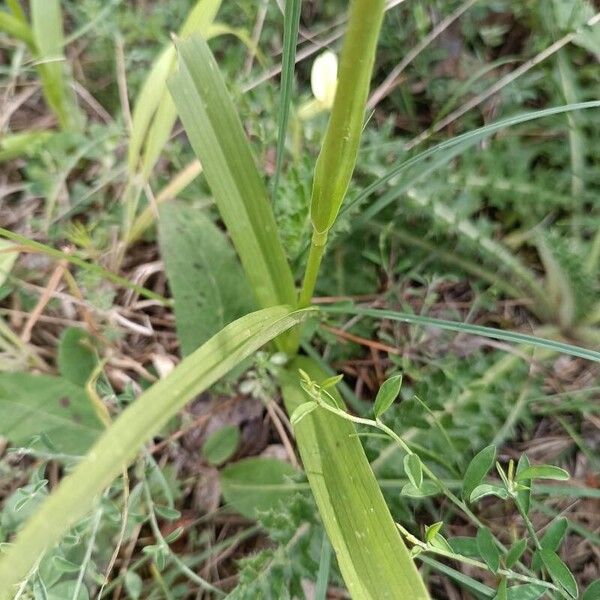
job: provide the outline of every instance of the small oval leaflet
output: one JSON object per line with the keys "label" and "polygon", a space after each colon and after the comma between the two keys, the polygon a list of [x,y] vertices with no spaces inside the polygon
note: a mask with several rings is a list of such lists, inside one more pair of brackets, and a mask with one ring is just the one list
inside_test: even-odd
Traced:
{"label": "small oval leaflet", "polygon": [[391,377],[384,382],[378,391],[374,405],[373,411],[376,419],[380,417],[385,412],[386,412],[396,399],[400,391],[402,383],[402,373]]}
{"label": "small oval leaflet", "polygon": [[298,424],[303,418],[312,412],[317,408],[318,404],[313,401],[309,401],[298,406],[293,412],[290,418],[290,423],[294,426]]}
{"label": "small oval leaflet", "polygon": [[404,467],[406,474],[410,481],[417,489],[421,488],[423,481],[422,465],[419,457],[415,454],[407,454],[404,458]]}
{"label": "small oval leaflet", "polygon": [[519,481],[531,479],[547,479],[563,481],[568,480],[570,476],[568,472],[562,468],[551,465],[533,465],[518,472],[515,479]]}
{"label": "small oval leaflet", "polygon": [[576,581],[570,570],[562,560],[553,551],[543,548],[539,551],[543,563],[554,582],[563,588],[568,594],[574,598],[578,597],[578,589]]}
{"label": "small oval leaflet", "polygon": [[463,498],[469,499],[474,489],[481,484],[483,480],[493,465],[496,457],[496,449],[494,445],[490,445],[483,449],[472,459],[467,468],[465,473],[463,487]]}

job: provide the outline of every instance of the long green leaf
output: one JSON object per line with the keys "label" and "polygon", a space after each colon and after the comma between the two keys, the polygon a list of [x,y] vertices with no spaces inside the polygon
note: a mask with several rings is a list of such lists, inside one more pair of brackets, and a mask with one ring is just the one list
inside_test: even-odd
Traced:
{"label": "long green leaf", "polygon": [[[353,424],[322,409],[316,409],[294,427],[304,467],[328,535],[334,549],[344,579],[352,598],[363,600],[417,600],[429,598],[428,593],[398,531],[369,464]],[[318,382],[328,376],[308,357],[299,357],[292,362],[282,377],[284,402],[290,414],[300,405],[308,399],[299,384],[298,369],[302,369]],[[343,402],[335,391],[338,402]]]}
{"label": "long green leaf", "polygon": [[[132,127],[128,151],[128,166],[131,173],[135,172],[141,161],[141,168],[144,179],[149,176],[169,136],[177,116],[175,108],[167,89],[167,79],[174,67],[176,60],[176,49],[170,43],[163,50],[153,64],[139,93],[135,103],[132,118]],[[199,0],[190,12],[180,31],[180,36],[184,38],[197,32],[207,38],[213,22],[223,0]]]}
{"label": "long green leaf", "polygon": [[[264,307],[280,304],[295,304],[296,296],[292,274],[277,232],[276,222],[268,200],[265,185],[258,171],[242,126],[217,65],[205,41],[199,35],[177,43],[179,54],[179,69],[169,80],[169,88],[193,148],[203,165],[205,175],[221,215],[235,246],[249,281],[260,305]],[[288,337],[282,347],[292,353],[298,344]]]}
{"label": "long green leaf", "polygon": [[164,426],[186,403],[215,382],[243,360],[279,334],[302,321],[308,311],[293,311],[290,307],[280,306],[251,313],[226,327],[178,365],[172,373],[145,392],[109,427],[74,471],[64,479],[56,492],[52,493],[17,536],[8,553],[0,559],[0,600],[8,600],[13,597],[13,586],[26,576],[41,554],[57,542],[77,520],[85,516],[92,507],[95,499],[134,458],[144,442],[159,432]]}
{"label": "long green leaf", "polygon": [[294,77],[297,40],[301,10],[301,0],[286,0],[284,15],[284,31],[280,99],[278,117],[278,132],[276,162],[273,189],[273,196],[275,199],[282,166],[289,116],[292,90]]}
{"label": "long green leaf", "polygon": [[391,189],[363,211],[353,223],[356,228],[372,221],[373,217],[401,196],[405,190],[419,180],[483,140],[488,138],[493,134],[504,129],[539,119],[580,110],[600,108],[600,101],[597,100],[548,108],[529,112],[509,117],[454,137],[412,157],[389,170],[386,174],[370,185],[343,208],[342,214],[351,209],[353,205],[363,201],[397,177],[404,175]]}
{"label": "long green leaf", "polygon": [[37,51],[36,58],[39,62],[37,66],[46,100],[56,115],[62,129],[67,129],[78,125],[81,117],[76,105],[74,97],[68,85],[65,73],[65,67],[63,49],[65,43],[63,31],[60,0],[31,0],[30,4],[31,14],[31,26],[35,47]]}
{"label": "long green leaf", "polygon": [[516,343],[522,343],[551,350],[557,352],[580,357],[595,362],[600,362],[600,352],[582,347],[553,340],[546,339],[531,335],[464,323],[404,313],[391,310],[365,308],[349,305],[334,305],[320,308],[324,313],[349,314],[367,316],[382,319],[387,319],[419,325],[423,325],[453,331],[460,333],[474,335]]}

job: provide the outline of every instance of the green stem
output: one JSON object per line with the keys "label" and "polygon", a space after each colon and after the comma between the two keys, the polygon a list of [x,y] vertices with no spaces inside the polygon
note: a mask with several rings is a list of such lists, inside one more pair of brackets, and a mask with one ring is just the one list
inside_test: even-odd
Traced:
{"label": "green stem", "polygon": [[328,232],[319,233],[315,230],[313,233],[311,245],[308,258],[302,287],[299,298],[299,307],[303,308],[310,306],[323,256],[324,256],[327,240]]}

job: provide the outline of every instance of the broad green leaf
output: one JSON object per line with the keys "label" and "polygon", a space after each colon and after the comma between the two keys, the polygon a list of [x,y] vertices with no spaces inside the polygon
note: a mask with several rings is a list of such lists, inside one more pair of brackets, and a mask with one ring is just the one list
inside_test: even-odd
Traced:
{"label": "broad green leaf", "polygon": [[496,545],[491,531],[486,527],[479,527],[476,535],[476,539],[479,552],[481,556],[489,568],[495,573],[498,569],[500,565],[500,552]]}
{"label": "broad green leaf", "polygon": [[507,589],[507,596],[508,600],[537,600],[543,597],[546,593],[548,588],[537,584],[528,583],[528,584],[513,586]]}
{"label": "broad green leaf", "polygon": [[212,433],[206,440],[202,448],[202,455],[211,465],[220,465],[230,458],[235,452],[238,446],[240,438],[240,432],[238,428],[234,426],[225,426]]}
{"label": "broad green leaf", "polygon": [[252,457],[241,460],[224,468],[220,474],[221,488],[225,501],[241,514],[252,519],[257,518],[257,513],[271,510],[277,507],[280,502],[290,498],[298,491],[298,486],[289,479],[298,473],[294,467],[286,462],[271,458],[256,458]]}
{"label": "broad green leaf", "polygon": [[467,468],[463,480],[464,480],[462,492],[463,498],[470,499],[472,493],[475,488],[480,485],[495,462],[496,454],[496,449],[494,445],[490,445],[483,449],[472,459]]}
{"label": "broad green leaf", "polygon": [[87,332],[80,328],[76,327],[71,327],[64,330],[59,343],[57,360],[59,369],[62,376],[76,385],[84,387],[95,369],[97,361],[95,353],[93,349],[93,341]]}
{"label": "broad green leaf", "polygon": [[174,298],[177,331],[183,356],[187,356],[226,325],[251,310],[253,306],[253,298],[236,255],[224,233],[216,227],[204,213],[180,203],[169,203],[160,209],[159,232],[160,247],[170,288]]}
{"label": "broad green leaf", "polygon": [[404,468],[407,475],[411,483],[417,488],[421,488],[423,481],[423,477],[422,466],[420,458],[415,454],[407,454],[404,458]]}
{"label": "broad green leaf", "polygon": [[542,338],[535,336],[493,328],[457,322],[383,309],[376,309],[360,307],[346,303],[338,305],[323,306],[319,309],[326,313],[362,315],[382,319],[386,319],[420,325],[435,327],[441,329],[506,341],[514,343],[521,343],[587,359],[594,362],[600,362],[600,352],[593,350],[557,341]]}
{"label": "broad green leaf", "polygon": [[311,311],[294,311],[288,307],[278,306],[252,313],[229,325],[180,363],[170,374],[147,390],[106,429],[96,443],[71,474],[64,478],[56,491],[51,494],[17,536],[9,550],[0,559],[0,600],[12,598],[13,586],[27,575],[43,551],[57,543],[73,524],[87,514],[100,494],[136,455],[143,444],[158,433],[185,404],[212,385],[238,364],[282,332],[300,323]]}
{"label": "broad green leaf", "polygon": [[297,407],[296,408],[290,417],[290,423],[294,426],[298,424],[303,418],[312,412],[318,407],[317,403],[313,401],[309,401],[302,404]]}
{"label": "broad green leaf", "polygon": [[[554,520],[550,523],[540,541],[541,547],[552,552],[556,552],[560,546],[568,527],[568,520],[563,517]],[[534,554],[532,561],[532,568],[534,571],[538,571],[541,565],[541,558],[537,550]]]}
{"label": "broad green leaf", "polygon": [[527,539],[521,539],[513,544],[507,554],[505,560],[506,567],[510,569],[517,563],[525,551],[527,547]]}
{"label": "broad green leaf", "polygon": [[295,67],[295,60],[299,25],[301,10],[301,0],[286,0],[284,14],[284,31],[281,78],[281,89],[278,113],[278,132],[276,158],[276,164],[273,188],[273,197],[276,198],[278,183],[280,177],[288,125]]}
{"label": "broad green leaf", "polygon": [[[517,493],[517,502],[519,503],[525,514],[529,514],[531,490],[529,485],[531,481],[527,480],[522,480],[520,483],[524,485],[526,489],[519,490]],[[524,469],[528,468],[530,464],[527,456],[524,453],[519,459],[516,470],[517,477]]]}
{"label": "broad green leaf", "polygon": [[138,600],[141,596],[143,588],[143,581],[141,577],[135,572],[129,569],[125,574],[124,581],[125,588],[130,599],[133,600]]}
{"label": "broad green leaf", "polygon": [[64,378],[23,373],[6,373],[0,375],[0,433],[14,445],[27,445],[35,437],[43,435],[57,452],[75,455],[83,454],[96,440],[103,428],[88,397],[83,389]]}
{"label": "broad green leaf", "polygon": [[471,493],[469,497],[469,502],[473,503],[478,501],[484,497],[492,495],[504,500],[508,498],[508,494],[507,490],[503,487],[497,485],[489,484],[481,484],[476,487]]}
{"label": "broad green leaf", "polygon": [[[324,525],[335,552],[342,575],[352,597],[369,599],[404,598],[419,600],[428,598],[428,594],[397,529],[368,462],[353,424],[326,411],[313,411],[294,428],[303,464]],[[310,358],[301,357],[293,360],[282,375],[283,395],[287,412],[292,414],[296,407],[306,402],[306,395],[300,386],[298,370],[303,369],[313,381],[322,381],[327,375]],[[343,403],[336,390],[331,390],[338,402]]]}
{"label": "broad green leaf", "polygon": [[[47,595],[47,600],[90,600],[89,592],[84,584],[79,585],[76,579],[66,581],[62,581],[48,590]],[[78,587],[79,591],[75,594]]]}
{"label": "broad green leaf", "polygon": [[11,250],[14,248],[14,244],[0,239],[0,288],[4,285],[9,275],[18,256],[18,252]]}
{"label": "broad green leaf", "polygon": [[557,554],[550,550],[542,548],[539,552],[543,563],[555,584],[563,588],[571,597],[576,598],[578,595],[578,589],[576,581],[566,564],[559,558]]}
{"label": "broad green leaf", "polygon": [[411,483],[404,485],[400,492],[402,496],[414,498],[423,498],[438,495],[442,492],[437,485],[432,481],[423,481],[421,486],[417,488]]}
{"label": "broad green leaf", "polygon": [[525,480],[544,479],[559,480],[561,481],[568,480],[570,476],[566,470],[552,465],[533,465],[522,470],[517,473],[515,479],[520,482]]}
{"label": "broad green leaf", "polygon": [[589,585],[582,596],[582,600],[598,600],[600,597],[600,578]]}
{"label": "broad green leaf", "polygon": [[389,378],[383,383],[378,392],[375,401],[373,411],[376,419],[386,412],[397,398],[401,388],[402,382],[402,373]]}
{"label": "broad green leaf", "polygon": [[[268,200],[265,185],[259,174],[241,123],[214,58],[204,40],[198,34],[178,43],[179,67],[169,80],[169,87],[192,147],[203,165],[205,175],[221,215],[240,258],[248,279],[260,306],[266,307],[278,304],[295,305],[296,297],[293,277],[280,241],[274,216]],[[280,349],[292,354],[297,346],[297,340],[291,335],[280,343]]]}

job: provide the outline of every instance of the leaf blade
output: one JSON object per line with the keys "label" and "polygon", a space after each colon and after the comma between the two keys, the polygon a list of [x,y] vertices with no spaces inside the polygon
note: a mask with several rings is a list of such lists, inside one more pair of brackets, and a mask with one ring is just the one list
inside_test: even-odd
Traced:
{"label": "leaf blade", "polygon": [[188,401],[215,382],[241,361],[273,338],[302,321],[310,311],[296,311],[284,306],[277,306],[250,314],[229,325],[179,364],[171,374],[148,389],[115,420],[73,472],[62,481],[58,489],[45,500],[41,507],[20,532],[9,550],[0,560],[0,600],[10,597],[12,586],[23,578],[34,564],[40,553],[59,540],[72,524],[85,515],[93,504],[93,500],[136,455],[141,444],[159,431],[178,411]]}

